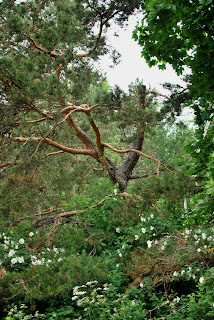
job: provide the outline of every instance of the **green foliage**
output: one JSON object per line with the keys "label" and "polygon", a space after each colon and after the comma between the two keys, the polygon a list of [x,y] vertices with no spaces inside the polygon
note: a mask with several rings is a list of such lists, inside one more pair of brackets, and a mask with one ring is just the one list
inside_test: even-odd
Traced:
{"label": "green foliage", "polygon": [[[92,63],[108,50],[105,36],[101,36],[97,44],[97,27],[108,28],[113,17],[120,26],[142,1],[36,1],[16,2],[7,0],[0,5],[1,28],[0,90],[1,98],[0,110],[2,117],[0,128],[3,137],[0,141],[1,164],[9,160],[17,166],[1,168],[2,183],[0,189],[1,224],[0,241],[0,317],[6,320],[21,319],[47,319],[51,320],[86,319],[146,319],[189,320],[213,318],[213,279],[214,244],[212,220],[214,190],[213,185],[213,122],[205,122],[212,120],[212,82],[207,83],[211,78],[213,49],[210,43],[210,36],[213,29],[210,10],[212,1],[182,2],[153,0],[144,2],[146,23],[134,33],[144,46],[143,53],[150,62],[164,68],[166,62],[170,62],[179,74],[185,64],[192,68],[191,84],[184,90],[178,86],[166,85],[172,92],[171,98],[162,108],[154,98],[148,96],[146,107],[139,111],[136,107],[136,86],[144,84],[138,80],[130,85],[128,95],[117,86],[112,89],[98,71],[93,69]],[[76,148],[80,147],[74,130],[68,131],[59,111],[68,101],[78,104],[86,102],[91,106],[99,102],[100,108],[94,108],[93,114],[102,130],[102,139],[118,148],[129,147],[136,139],[136,129],[133,124],[144,123],[146,139],[143,152],[153,155],[168,165],[173,172],[157,172],[157,165],[148,159],[140,159],[136,166],[136,175],[143,176],[137,181],[133,178],[127,189],[128,194],[120,194],[114,185],[106,181],[106,172],[97,170],[88,157],[73,156],[58,154],[53,157],[46,154],[53,150],[39,141],[30,143],[29,139],[19,146],[3,134],[12,132],[20,136],[50,138]],[[196,131],[190,130],[183,124],[173,125],[173,120],[192,97],[198,127]],[[90,121],[79,113],[75,113],[74,119],[91,139]],[[110,150],[107,154],[117,166],[126,156],[118,154],[112,155]],[[32,128],[32,116],[45,117],[45,121],[36,122]],[[190,144],[188,155],[184,149],[185,144]],[[165,120],[171,111],[172,117],[171,121]],[[183,208],[184,198],[188,203],[188,208]],[[60,78],[57,70],[62,67]],[[186,169],[191,170],[189,177]]]}
{"label": "green foliage", "polygon": [[214,26],[212,15],[213,4],[211,0],[203,1],[188,1],[179,0],[175,2],[171,1],[154,0],[150,0],[145,2],[144,10],[145,14],[141,26],[137,26],[134,32],[134,37],[143,48],[142,53],[150,66],[157,64],[163,68],[166,62],[170,63],[177,72],[181,74],[185,65],[191,68],[192,73],[191,81],[201,96],[206,96],[209,100],[213,100],[213,82],[212,78],[213,64],[213,43],[212,39]]}
{"label": "green foliage", "polygon": [[171,100],[167,102],[162,110],[163,114],[168,111],[174,118],[174,114],[179,114],[184,106],[189,106],[193,108],[195,115],[195,122],[197,126],[196,137],[191,144],[190,151],[195,163],[191,163],[191,174],[196,176],[198,181],[204,189],[198,196],[193,199],[196,203],[195,209],[198,223],[204,222],[202,217],[207,216],[206,222],[211,221],[214,207],[213,196],[213,173],[210,169],[213,165],[213,159],[212,155],[213,147],[213,126],[212,122],[213,114],[213,104],[214,98],[213,91],[213,72],[214,68],[213,59],[213,38],[214,26],[212,14],[213,8],[213,1],[209,0],[205,1],[185,1],[181,0],[175,1],[150,0],[145,1],[144,16],[141,24],[136,27],[133,34],[134,39],[139,43],[142,48],[142,54],[150,66],[157,65],[163,69],[166,63],[170,63],[178,74],[182,74],[185,66],[189,67],[191,71],[186,89],[179,88],[179,86],[174,86],[168,85],[168,89],[172,89]]}
{"label": "green foliage", "polygon": [[[38,232],[27,225],[16,228],[9,234],[1,233],[1,284],[2,310],[7,308],[16,320],[20,311],[23,318],[33,313],[29,310],[44,314],[47,319],[88,319],[92,318],[109,319],[129,319],[133,314],[136,319],[162,318],[169,319],[182,319],[182,316],[194,320],[195,310],[203,309],[203,314],[208,313],[212,318],[213,270],[213,228],[189,228],[184,229],[181,208],[177,207],[176,215],[165,199],[160,198],[155,204],[154,209],[146,211],[145,202],[137,199],[131,199],[124,201],[116,191],[113,199],[107,199],[99,209],[95,208],[86,214],[82,218],[78,217],[68,224],[62,224],[58,233],[54,236],[50,233],[45,236],[43,230]],[[24,302],[27,308],[21,310],[17,307],[13,308],[12,303],[17,306]],[[24,261],[17,261],[20,254]],[[15,257],[16,263],[11,262]],[[163,295],[164,290],[167,296]],[[51,241],[51,245],[46,244]]]}

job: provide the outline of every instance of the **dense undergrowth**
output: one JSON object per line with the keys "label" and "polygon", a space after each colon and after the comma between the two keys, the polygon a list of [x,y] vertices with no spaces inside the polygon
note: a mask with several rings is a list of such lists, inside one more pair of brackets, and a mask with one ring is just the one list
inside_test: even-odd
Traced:
{"label": "dense undergrowth", "polygon": [[50,227],[35,229],[32,223],[25,221],[14,227],[2,229],[0,234],[1,276],[0,288],[1,316],[4,320],[20,319],[165,319],[213,319],[214,313],[213,285],[214,281],[213,253],[214,244],[213,229],[206,224],[198,226],[189,221],[191,213],[182,211],[182,206],[163,198],[156,199],[152,207],[147,200],[131,198],[124,199],[114,190],[113,196],[105,201],[102,205],[89,211],[83,215],[74,216],[69,224],[63,223]]}

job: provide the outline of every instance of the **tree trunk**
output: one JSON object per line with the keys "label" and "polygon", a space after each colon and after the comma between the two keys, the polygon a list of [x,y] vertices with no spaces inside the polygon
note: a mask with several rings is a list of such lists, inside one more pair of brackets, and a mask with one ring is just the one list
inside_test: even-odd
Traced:
{"label": "tree trunk", "polygon": [[[119,191],[121,192],[125,192],[127,188],[128,184],[128,182],[132,176],[132,172],[136,165],[139,159],[140,155],[134,152],[128,155],[128,156],[119,167],[112,168],[114,173],[113,175],[114,179],[110,177],[112,181],[114,180],[118,183]],[[136,140],[133,144],[132,149],[135,149],[141,151],[142,149],[144,140],[145,124],[143,121],[138,121],[137,124]],[[146,86],[140,85],[142,86],[138,86],[137,95],[138,99],[137,110],[144,109],[146,105]]]}

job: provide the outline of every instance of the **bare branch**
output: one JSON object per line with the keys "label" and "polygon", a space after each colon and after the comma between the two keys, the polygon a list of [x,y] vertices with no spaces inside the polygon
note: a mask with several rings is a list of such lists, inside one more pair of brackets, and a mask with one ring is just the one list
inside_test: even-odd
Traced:
{"label": "bare branch", "polygon": [[58,151],[46,154],[46,157],[50,157],[49,156],[60,154],[65,152],[62,150],[60,150]]}
{"label": "bare branch", "polygon": [[75,106],[74,104],[68,103],[67,102],[67,107],[63,108],[61,111],[62,114],[69,112],[67,111],[72,111],[72,113],[76,111],[78,111],[86,113],[86,114],[91,111],[95,108],[99,106],[99,104],[96,104],[91,107],[90,108],[87,104],[83,104],[79,106]]}
{"label": "bare branch", "polygon": [[153,93],[159,96],[161,96],[167,99],[171,99],[171,98],[163,94],[158,92],[159,91],[153,90],[151,90],[147,92],[146,95],[151,94],[149,93]]}
{"label": "bare branch", "polygon": [[[70,128],[72,129],[74,128],[76,135],[86,146],[90,151],[94,153],[94,157],[99,163],[98,155],[96,155],[96,147],[92,139],[77,125],[71,116],[71,113],[78,110],[74,109],[70,105],[68,109],[67,107],[61,110],[61,112],[65,117],[65,119]],[[71,107],[72,109],[72,110],[70,109]]]}
{"label": "bare branch", "polygon": [[[104,151],[101,139],[101,136],[100,131],[94,120],[91,115],[91,111],[98,106],[100,105],[96,104],[90,108],[87,104],[83,104],[79,106],[70,105],[60,111],[64,114],[70,111],[70,113],[65,117],[70,116],[71,113],[77,111],[83,112],[87,115],[91,126],[94,131],[96,138],[96,145],[98,153],[99,159],[102,165],[107,168],[108,171],[109,167],[108,163],[104,157]],[[82,140],[83,136],[81,134],[81,139],[85,144],[85,138],[84,136],[84,140]],[[72,119],[73,123],[74,123],[73,119],[70,117]]]}
{"label": "bare branch", "polygon": [[98,168],[90,166],[88,167],[95,171],[104,171],[104,170],[103,166],[102,168]]}
{"label": "bare branch", "polygon": [[17,161],[13,162],[15,161],[11,162],[7,162],[3,163],[0,164],[0,169],[5,167],[13,165],[17,165],[19,163]]}
{"label": "bare branch", "polygon": [[64,152],[72,154],[78,154],[87,155],[91,156],[97,160],[96,156],[93,151],[93,150],[84,149],[80,149],[70,148],[58,143],[58,142],[52,140],[47,138],[31,137],[11,137],[10,135],[9,139],[16,142],[25,142],[29,141],[34,142],[39,142],[46,143],[49,145],[53,146],[53,147],[63,151]]}
{"label": "bare branch", "polygon": [[113,151],[117,153],[122,153],[120,154],[134,152],[146,158],[154,161],[158,163],[157,175],[159,174],[159,170],[160,166],[162,166],[168,171],[173,173],[173,171],[172,171],[158,159],[149,155],[146,154],[140,151],[135,149],[131,149],[119,150],[106,143],[103,143],[103,146],[108,148]]}
{"label": "bare branch", "polygon": [[41,122],[45,120],[48,120],[44,117],[36,120],[32,120],[26,121],[28,123],[36,123]]}

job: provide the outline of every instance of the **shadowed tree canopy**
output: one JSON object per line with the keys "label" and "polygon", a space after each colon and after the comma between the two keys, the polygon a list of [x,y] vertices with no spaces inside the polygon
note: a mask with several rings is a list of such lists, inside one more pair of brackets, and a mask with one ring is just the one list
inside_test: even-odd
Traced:
{"label": "shadowed tree canopy", "polygon": [[204,191],[199,199],[201,206],[199,206],[199,211],[211,216],[214,208],[213,159],[213,150],[214,146],[213,141],[214,128],[213,124],[214,108],[214,80],[213,76],[214,72],[214,24],[213,15],[214,5],[213,0],[198,0],[194,1],[178,0],[174,1],[154,0],[147,0],[144,4],[144,14],[142,20],[135,29],[133,36],[142,48],[142,55],[146,60],[150,66],[158,65],[160,69],[165,69],[166,63],[170,63],[174,69],[178,74],[182,74],[187,66],[191,73],[188,77],[189,84],[185,89],[174,86],[168,85],[168,89],[172,89],[172,95],[173,99],[167,101],[162,111],[166,113],[174,109],[174,114],[179,114],[183,107],[187,105],[193,108],[195,115],[195,122],[197,126],[195,141],[191,144],[190,151],[194,159],[191,171],[203,185]]}

